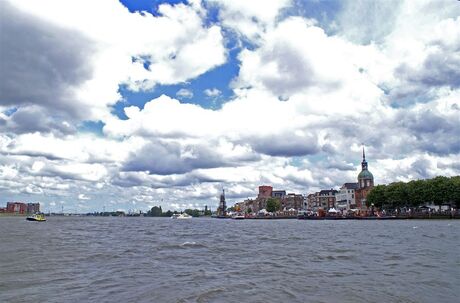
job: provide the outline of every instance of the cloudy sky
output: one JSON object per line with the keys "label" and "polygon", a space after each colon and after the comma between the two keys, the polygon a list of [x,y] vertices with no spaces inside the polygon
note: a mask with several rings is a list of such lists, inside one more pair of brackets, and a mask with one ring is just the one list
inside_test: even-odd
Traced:
{"label": "cloudy sky", "polygon": [[163,209],[201,208],[206,205],[216,208],[219,194],[224,187],[231,203],[256,195],[257,187],[263,184],[303,194],[355,181],[360,168],[361,148],[365,145],[369,168],[378,184],[460,174],[460,1],[398,1],[202,0],[176,1],[78,0],[0,0],[0,205],[10,201],[40,202],[45,211],[55,211],[146,210],[154,205],[162,205]]}

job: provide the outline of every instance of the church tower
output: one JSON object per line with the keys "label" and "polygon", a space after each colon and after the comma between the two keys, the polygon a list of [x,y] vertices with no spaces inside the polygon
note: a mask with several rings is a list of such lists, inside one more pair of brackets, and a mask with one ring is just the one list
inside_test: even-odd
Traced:
{"label": "church tower", "polygon": [[227,213],[227,210],[225,198],[225,193],[223,188],[222,193],[220,196],[220,200],[219,207],[217,213],[218,217],[226,217]]}
{"label": "church tower", "polygon": [[358,176],[358,185],[359,189],[370,188],[374,187],[374,179],[372,174],[368,169],[368,164],[365,158],[365,151],[363,146],[363,159],[361,163],[362,170],[361,171]]}
{"label": "church tower", "polygon": [[368,169],[368,164],[365,157],[365,152],[363,146],[363,159],[361,163],[361,171],[358,175],[358,188],[355,192],[355,200],[358,208],[363,210],[367,209],[366,203],[368,194],[374,186],[374,178],[372,174]]}

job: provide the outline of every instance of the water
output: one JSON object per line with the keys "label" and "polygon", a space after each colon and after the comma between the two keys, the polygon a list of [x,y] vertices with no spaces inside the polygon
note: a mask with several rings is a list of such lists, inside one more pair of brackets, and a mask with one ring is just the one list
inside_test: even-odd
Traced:
{"label": "water", "polygon": [[172,220],[165,218],[144,218],[50,217],[46,223],[28,222],[23,218],[0,218],[0,302],[248,302],[455,302],[460,294],[460,220],[347,221],[249,220],[240,221],[212,219]]}

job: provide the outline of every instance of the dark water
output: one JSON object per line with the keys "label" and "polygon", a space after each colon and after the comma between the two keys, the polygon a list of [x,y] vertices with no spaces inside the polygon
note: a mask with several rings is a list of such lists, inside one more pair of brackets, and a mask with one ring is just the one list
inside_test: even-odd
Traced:
{"label": "dark water", "polygon": [[46,223],[27,222],[24,218],[0,218],[0,302],[287,302],[458,302],[460,294],[460,220],[354,221],[246,220],[242,221],[210,219],[173,220],[165,218],[122,218],[50,217]]}

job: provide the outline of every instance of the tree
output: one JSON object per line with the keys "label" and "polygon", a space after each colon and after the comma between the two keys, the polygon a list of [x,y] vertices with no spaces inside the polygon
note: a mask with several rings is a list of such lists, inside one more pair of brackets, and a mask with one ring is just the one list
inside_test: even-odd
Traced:
{"label": "tree", "polygon": [[247,213],[250,214],[252,213],[252,208],[250,207],[247,209]]}
{"label": "tree", "polygon": [[148,217],[149,216],[158,217],[162,216],[162,211],[161,206],[159,206],[161,207],[155,206],[151,208],[152,209],[147,212]]}
{"label": "tree", "polygon": [[370,191],[366,198],[366,203],[368,207],[374,204],[374,206],[379,207],[377,208],[382,208],[385,206],[389,206],[386,200],[385,194],[386,186],[384,185],[377,185]]}
{"label": "tree", "polygon": [[281,205],[280,201],[278,199],[274,198],[268,198],[267,200],[267,204],[266,208],[268,212],[275,212],[280,209]]}
{"label": "tree", "polygon": [[397,182],[389,184],[386,188],[385,193],[386,200],[388,201],[388,202],[391,208],[395,208],[404,207],[408,205],[408,195],[406,185],[404,182]]}
{"label": "tree", "polygon": [[200,211],[197,209],[185,209],[184,212],[193,217],[199,217],[200,215]]}
{"label": "tree", "polygon": [[429,189],[427,186],[427,181],[423,180],[414,180],[406,184],[409,205],[413,207],[418,207],[429,201]]}
{"label": "tree", "polygon": [[438,206],[440,210],[441,209],[441,205],[450,201],[450,197],[451,195],[449,192],[449,178],[443,176],[439,176],[429,180],[429,183],[430,193],[433,203]]}
{"label": "tree", "polygon": [[460,207],[460,176],[456,176],[450,178],[453,190],[452,191],[452,201],[455,205],[458,210]]}

